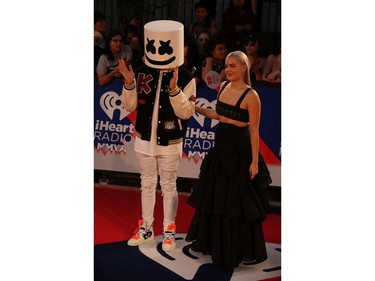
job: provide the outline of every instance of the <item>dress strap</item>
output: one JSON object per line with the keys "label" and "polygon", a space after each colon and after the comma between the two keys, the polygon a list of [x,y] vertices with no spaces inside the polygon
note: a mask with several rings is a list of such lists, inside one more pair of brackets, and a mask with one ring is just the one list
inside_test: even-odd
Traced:
{"label": "dress strap", "polygon": [[247,88],[249,89],[246,89],[239,99],[236,104],[236,107],[240,107],[241,102],[242,102],[246,95],[251,89],[252,88]]}
{"label": "dress strap", "polygon": [[221,88],[219,93],[218,94],[217,99],[218,99],[224,89],[230,82],[231,81],[226,81],[222,88]]}

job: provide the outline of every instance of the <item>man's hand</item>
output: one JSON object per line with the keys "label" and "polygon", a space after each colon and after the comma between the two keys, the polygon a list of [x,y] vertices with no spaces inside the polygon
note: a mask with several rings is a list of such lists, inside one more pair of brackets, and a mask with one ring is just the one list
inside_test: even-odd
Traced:
{"label": "man's hand", "polygon": [[177,88],[178,74],[178,64],[175,68],[174,66],[173,73],[173,75],[170,81],[170,85],[169,87],[171,91],[175,90]]}
{"label": "man's hand", "polygon": [[122,75],[124,78],[127,84],[129,84],[133,82],[135,76],[133,70],[132,65],[130,64],[129,63],[128,67],[123,59],[119,59],[119,70]]}

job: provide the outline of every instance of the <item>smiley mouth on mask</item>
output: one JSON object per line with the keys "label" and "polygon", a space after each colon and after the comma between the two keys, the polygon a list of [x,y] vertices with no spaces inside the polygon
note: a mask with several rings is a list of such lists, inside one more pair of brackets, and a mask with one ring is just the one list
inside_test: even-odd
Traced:
{"label": "smiley mouth on mask", "polygon": [[169,64],[175,60],[177,58],[174,56],[169,59],[165,61],[158,61],[150,59],[146,54],[146,58],[151,64],[158,65],[165,65]]}

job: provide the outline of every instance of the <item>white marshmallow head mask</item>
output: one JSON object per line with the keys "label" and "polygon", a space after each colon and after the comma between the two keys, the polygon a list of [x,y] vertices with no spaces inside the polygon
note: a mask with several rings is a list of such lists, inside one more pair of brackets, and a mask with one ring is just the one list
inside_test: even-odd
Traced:
{"label": "white marshmallow head mask", "polygon": [[145,62],[146,65],[157,69],[169,69],[175,67],[176,65],[181,66],[184,61],[184,26],[180,22],[169,20],[157,20],[145,24],[144,29],[144,40]]}

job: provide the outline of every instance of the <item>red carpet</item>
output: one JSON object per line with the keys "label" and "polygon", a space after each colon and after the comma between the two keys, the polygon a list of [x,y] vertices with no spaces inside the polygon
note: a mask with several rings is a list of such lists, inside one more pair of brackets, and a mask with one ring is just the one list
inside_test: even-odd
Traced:
{"label": "red carpet", "polygon": [[[94,244],[100,244],[128,240],[132,235],[137,226],[137,221],[141,218],[140,195],[140,191],[131,189],[107,187],[94,187]],[[186,203],[188,196],[184,195],[179,195],[179,206],[176,220],[177,232],[182,233],[186,233],[192,216],[193,216],[194,209]],[[281,216],[272,213],[263,224],[266,242],[281,244]],[[154,228],[156,236],[162,234],[162,222],[163,218],[162,207],[162,198],[159,192],[157,196],[155,211],[155,223]]]}
{"label": "red carpet", "polygon": [[[198,260],[187,258],[185,250],[189,247],[182,237],[177,237],[175,242],[179,244],[179,251],[175,251],[165,254],[158,246],[158,239],[152,242],[146,243],[144,247],[129,247],[126,243],[137,227],[137,222],[141,217],[140,196],[141,194],[139,188],[130,189],[122,187],[110,186],[95,186],[94,194],[94,281],[130,281],[139,280],[140,274],[147,280],[158,276],[159,280],[182,281],[186,280],[197,281],[246,281],[250,280],[269,281],[281,281],[280,257],[281,231],[281,216],[276,214],[269,215],[263,225],[265,238],[271,254],[267,261],[250,268],[239,267],[234,270],[228,271],[211,263],[208,257],[198,255]],[[176,222],[177,232],[181,235],[187,231],[194,209],[187,204],[188,195],[179,194],[179,204]],[[157,192],[154,232],[156,236],[162,234],[162,222],[163,218],[162,207],[162,196]]]}

